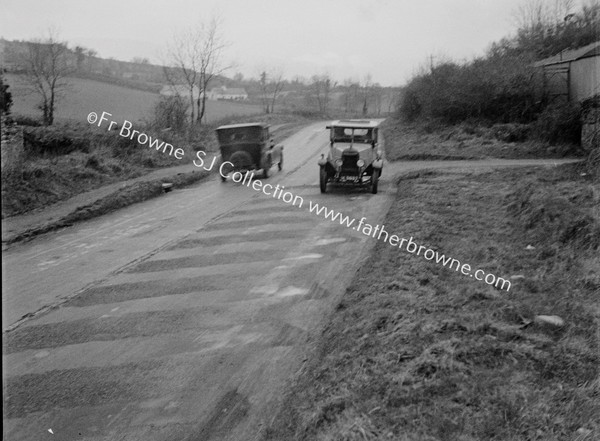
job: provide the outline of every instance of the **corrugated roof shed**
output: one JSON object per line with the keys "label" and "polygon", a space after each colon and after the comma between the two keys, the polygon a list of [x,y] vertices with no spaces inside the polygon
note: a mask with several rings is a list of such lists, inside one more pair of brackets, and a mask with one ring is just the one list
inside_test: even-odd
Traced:
{"label": "corrugated roof shed", "polygon": [[600,55],[600,40],[577,49],[563,51],[551,57],[539,61],[534,64],[535,67],[540,67],[563,63]]}

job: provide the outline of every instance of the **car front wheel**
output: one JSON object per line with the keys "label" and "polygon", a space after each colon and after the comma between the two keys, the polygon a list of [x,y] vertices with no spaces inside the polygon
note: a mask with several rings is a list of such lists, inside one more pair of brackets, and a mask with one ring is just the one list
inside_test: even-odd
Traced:
{"label": "car front wheel", "polygon": [[326,193],[326,189],[328,178],[328,176],[325,167],[321,167],[320,170],[320,189],[321,193]]}
{"label": "car front wheel", "polygon": [[380,174],[380,170],[378,169],[374,169],[372,174],[371,181],[371,186],[372,194],[377,194],[378,188],[378,183]]}

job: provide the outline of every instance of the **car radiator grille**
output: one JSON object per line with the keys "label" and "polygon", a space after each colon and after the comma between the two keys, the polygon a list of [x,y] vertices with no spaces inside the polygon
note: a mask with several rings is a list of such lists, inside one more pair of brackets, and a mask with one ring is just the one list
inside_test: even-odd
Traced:
{"label": "car radiator grille", "polygon": [[358,169],[357,162],[359,158],[358,152],[344,152],[342,155],[342,162],[341,173],[347,173],[354,174],[358,173]]}

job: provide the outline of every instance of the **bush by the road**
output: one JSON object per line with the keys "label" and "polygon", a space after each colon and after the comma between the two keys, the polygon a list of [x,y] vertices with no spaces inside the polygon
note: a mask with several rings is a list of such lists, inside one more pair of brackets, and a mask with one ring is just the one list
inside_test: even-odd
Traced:
{"label": "bush by the road", "polygon": [[[500,139],[511,142],[532,138],[553,144],[562,142],[580,144],[581,118],[581,107],[576,104],[555,103],[549,93],[543,73],[533,65],[539,60],[567,49],[575,49],[597,41],[600,22],[600,3],[594,2],[583,6],[569,15],[570,20],[563,20],[563,16],[558,17],[549,6],[540,1],[527,17],[521,17],[520,25],[515,35],[493,43],[485,55],[472,61],[461,63],[446,61],[430,66],[412,79],[405,88],[398,112],[407,121],[419,121],[438,120],[446,124],[455,124],[473,119],[489,124],[503,124],[499,131]],[[505,126],[509,124],[532,124],[528,130],[517,126]]]}
{"label": "bush by the road", "polygon": [[532,132],[536,138],[547,142],[553,144],[564,142],[565,143],[580,144],[582,123],[581,122],[582,110],[581,105],[572,103],[558,103],[546,107],[540,114],[537,119],[532,125]]}
{"label": "bush by the road", "polygon": [[530,122],[538,109],[535,96],[536,82],[530,59],[523,57],[490,57],[476,60],[469,64],[461,65],[449,62],[433,67],[430,72],[419,75],[412,79],[407,86],[399,109],[402,116],[409,121],[420,119],[439,119],[446,123],[455,123],[473,118],[501,123],[512,122]]}

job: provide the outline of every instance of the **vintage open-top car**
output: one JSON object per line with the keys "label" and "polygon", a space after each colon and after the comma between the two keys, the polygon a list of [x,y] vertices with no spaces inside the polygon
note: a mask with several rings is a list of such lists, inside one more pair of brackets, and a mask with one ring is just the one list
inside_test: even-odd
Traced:
{"label": "vintage open-top car", "polygon": [[339,184],[362,185],[369,185],[373,194],[377,194],[378,182],[383,166],[382,152],[379,147],[379,122],[370,120],[351,120],[336,120],[326,127],[330,130],[330,148],[326,158],[323,154],[318,162],[320,169],[320,189],[322,193],[326,192],[327,182],[333,182]]}
{"label": "vintage open-top car", "polygon": [[246,123],[220,126],[216,130],[223,166],[222,180],[225,181],[228,174],[235,172],[255,171],[261,169],[265,178],[269,177],[269,171],[275,163],[281,171],[283,164],[283,145],[275,145],[269,133],[269,125],[262,123]]}

